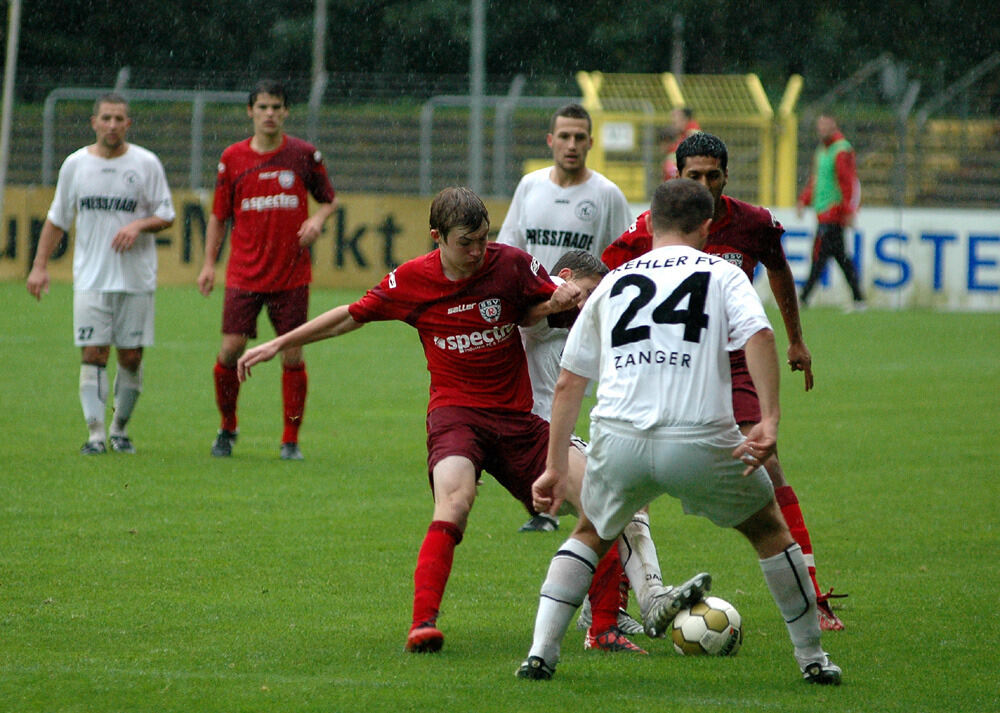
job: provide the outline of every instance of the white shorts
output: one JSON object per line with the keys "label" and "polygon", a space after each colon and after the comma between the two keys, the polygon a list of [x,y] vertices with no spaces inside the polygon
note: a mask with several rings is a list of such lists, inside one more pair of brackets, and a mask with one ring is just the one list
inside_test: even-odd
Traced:
{"label": "white shorts", "polygon": [[74,337],[76,346],[114,346],[122,348],[132,348],[152,346],[154,338],[154,292],[141,293],[107,292],[92,290],[74,291]]}
{"label": "white shorts", "polygon": [[636,512],[663,493],[680,500],[685,513],[704,516],[720,527],[732,527],[743,522],[770,502],[774,495],[770,479],[762,467],[744,478],[745,463],[732,458],[731,452],[745,439],[734,423],[731,429],[680,428],[640,431],[620,422],[601,420],[592,422],[587,464],[581,495],[584,512],[602,539],[611,540],[620,534]]}

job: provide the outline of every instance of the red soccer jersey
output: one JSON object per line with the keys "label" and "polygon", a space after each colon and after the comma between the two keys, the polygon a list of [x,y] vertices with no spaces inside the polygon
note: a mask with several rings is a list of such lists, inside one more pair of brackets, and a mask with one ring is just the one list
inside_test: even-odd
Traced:
{"label": "red soccer jersey", "polygon": [[423,346],[430,374],[429,412],[440,406],[457,406],[530,412],[533,402],[531,386],[521,340],[517,325],[532,306],[547,299],[556,288],[540,263],[522,250],[490,242],[482,268],[470,278],[453,282],[444,275],[438,250],[408,261],[386,276],[381,283],[348,308],[351,317],[360,323],[393,319],[406,322],[417,329]]}
{"label": "red soccer jersey", "polygon": [[221,221],[233,220],[226,280],[227,287],[260,292],[284,291],[308,284],[311,280],[310,251],[299,245],[298,230],[309,214],[308,199],[310,193],[319,203],[333,202],[334,192],[319,151],[309,143],[286,134],[279,149],[263,154],[253,150],[248,139],[229,146],[223,153],[219,166],[212,213]]}
{"label": "red soccer jersey", "polygon": [[[727,210],[722,219],[712,222],[704,252],[719,255],[742,269],[751,280],[758,262],[773,270],[779,268],[787,261],[780,241],[784,228],[768,210],[722,195]],[[652,237],[648,210],[640,215],[630,228],[607,248],[602,255],[603,262],[613,269],[649,251],[652,247]]]}

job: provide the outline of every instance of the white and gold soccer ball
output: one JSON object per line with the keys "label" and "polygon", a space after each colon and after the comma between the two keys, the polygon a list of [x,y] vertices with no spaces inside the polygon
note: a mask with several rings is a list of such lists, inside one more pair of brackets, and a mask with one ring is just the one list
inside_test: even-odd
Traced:
{"label": "white and gold soccer ball", "polygon": [[709,596],[690,607],[681,610],[673,620],[671,633],[674,649],[682,655],[709,655],[718,656],[735,655],[741,647],[743,637],[741,616],[734,606],[727,601],[718,597]]}

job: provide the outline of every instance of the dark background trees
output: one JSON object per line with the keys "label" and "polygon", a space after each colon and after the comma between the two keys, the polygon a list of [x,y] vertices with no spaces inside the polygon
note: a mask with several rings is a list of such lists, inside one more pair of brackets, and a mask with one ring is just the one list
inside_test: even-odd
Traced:
{"label": "dark background trees", "polygon": [[[612,72],[658,72],[671,70],[675,15],[683,16],[684,70],[689,73],[758,73],[769,89],[781,87],[790,73],[801,73],[815,90],[832,85],[882,53],[890,51],[909,78],[919,79],[929,91],[942,87],[1000,48],[1000,12],[995,3],[969,0],[874,3],[857,0],[817,3],[788,0],[729,2],[722,0],[625,0],[571,3],[531,0],[495,0],[487,5],[487,71],[491,78],[504,79],[521,72],[531,77],[570,75],[579,69]],[[162,74],[162,83],[212,83],[212,78],[269,74],[308,75],[311,65],[313,3],[291,0],[255,0],[212,2],[190,0],[126,3],[97,0],[64,0],[26,4],[22,22],[19,62],[23,72],[49,74],[113,72],[126,65]],[[465,75],[469,67],[469,0],[330,0],[326,58],[328,71]]]}

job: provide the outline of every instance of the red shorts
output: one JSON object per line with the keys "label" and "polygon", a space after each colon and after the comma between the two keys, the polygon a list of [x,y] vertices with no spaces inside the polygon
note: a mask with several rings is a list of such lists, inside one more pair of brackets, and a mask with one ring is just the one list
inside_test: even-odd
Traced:
{"label": "red shorts", "polygon": [[435,465],[447,456],[457,455],[467,458],[474,464],[477,480],[484,469],[492,476],[533,514],[531,485],[544,470],[547,456],[549,424],[535,414],[465,407],[438,407],[427,415],[428,475],[433,489],[433,470]]}
{"label": "red shorts", "polygon": [[737,424],[741,426],[748,423],[757,424],[761,419],[761,414],[758,396],[749,373],[744,352],[739,351],[730,354],[732,381],[732,395],[734,415]]}
{"label": "red shorts", "polygon": [[226,287],[223,307],[222,334],[240,334],[252,339],[257,337],[257,318],[262,308],[266,306],[269,319],[277,334],[281,335],[307,322],[308,313],[309,285],[305,285],[289,290],[265,293]]}

